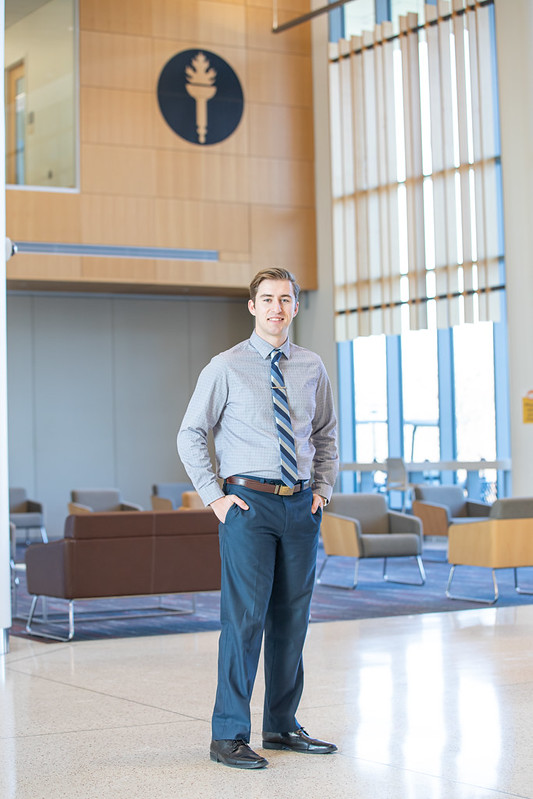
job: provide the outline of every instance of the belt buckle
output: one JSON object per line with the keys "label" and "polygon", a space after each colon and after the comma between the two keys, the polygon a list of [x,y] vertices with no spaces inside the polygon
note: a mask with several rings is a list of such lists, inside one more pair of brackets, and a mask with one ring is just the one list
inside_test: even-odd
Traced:
{"label": "belt buckle", "polygon": [[292,496],[294,492],[294,488],[285,485],[281,485],[277,487],[279,489],[277,493],[278,493],[283,496]]}

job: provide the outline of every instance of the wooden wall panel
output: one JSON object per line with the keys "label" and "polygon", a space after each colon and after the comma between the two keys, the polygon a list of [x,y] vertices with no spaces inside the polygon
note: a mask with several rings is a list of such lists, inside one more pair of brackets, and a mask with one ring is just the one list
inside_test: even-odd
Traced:
{"label": "wooden wall panel", "polygon": [[7,190],[6,195],[6,227],[8,234],[12,240],[43,242],[80,242],[81,229],[80,218],[80,196],[75,193]]}
{"label": "wooden wall panel", "polygon": [[81,145],[81,188],[83,193],[92,194],[106,194],[121,195],[129,197],[152,197],[156,195],[156,151],[151,149],[85,144]]}
{"label": "wooden wall panel", "polygon": [[178,39],[192,42],[194,47],[201,43],[205,46],[214,45],[218,47],[225,45],[243,47],[246,33],[245,8],[239,4],[214,2],[206,0],[182,0],[178,3],[173,0],[152,0],[153,16],[153,33],[155,37]]}
{"label": "wooden wall panel", "polygon": [[[7,190],[8,231],[13,240],[211,250],[218,252],[219,262],[83,257],[20,256],[8,263],[8,278],[18,285],[71,284],[80,288],[110,286],[165,288],[173,292],[187,286],[197,289],[244,292],[256,268],[278,263],[296,269],[303,286],[309,288],[316,284],[314,208],[314,158],[310,26],[303,25],[284,34],[272,34],[272,0],[80,0],[80,193],[56,193]],[[156,89],[162,67],[179,51],[197,48],[215,51],[233,67],[242,83],[246,106],[239,126],[225,142],[205,147],[185,141],[170,129],[159,110]],[[309,10],[309,0],[278,0],[281,22]]]}
{"label": "wooden wall panel", "polygon": [[160,115],[156,98],[150,93],[135,91],[122,91],[82,86],[80,96],[80,138],[82,143],[94,143],[155,148],[156,139],[155,134],[156,117]]}
{"label": "wooden wall panel", "polygon": [[245,204],[213,203],[185,200],[168,200],[156,199],[155,204],[155,223],[156,239],[160,247],[182,247],[196,249],[207,249],[249,252],[249,206]]}
{"label": "wooden wall panel", "polygon": [[82,277],[87,280],[95,281],[107,280],[115,282],[140,283],[146,283],[151,284],[156,282],[156,262],[152,260],[137,258],[128,259],[124,258],[84,257],[81,261]]}
{"label": "wooden wall panel", "polygon": [[276,54],[275,58],[269,50],[249,50],[247,62],[248,76],[248,88],[250,96],[255,102],[312,108],[312,79],[309,58],[304,56],[284,53]]}
{"label": "wooden wall panel", "polygon": [[20,253],[10,261],[10,278],[14,280],[22,280],[39,281],[51,278],[55,280],[78,280],[81,276],[81,257],[73,256],[49,254]]}
{"label": "wooden wall panel", "polygon": [[153,13],[151,0],[129,0],[125,3],[113,2],[109,0],[91,0],[91,2],[80,2],[79,14],[81,30],[120,33],[141,36],[152,36],[152,19]]}
{"label": "wooden wall panel", "polygon": [[250,201],[255,204],[264,204],[284,206],[305,207],[312,205],[314,198],[314,168],[313,163],[308,161],[284,160],[268,158],[249,158],[250,193],[249,191]]}
{"label": "wooden wall panel", "polygon": [[190,199],[220,202],[243,203],[249,202],[248,161],[242,156],[227,155],[210,151],[206,153],[197,150],[185,153],[159,149],[156,156],[156,192],[159,197]]}
{"label": "wooden wall panel", "polygon": [[278,158],[293,159],[303,159],[313,163],[313,113],[311,108],[279,106],[274,104],[264,104],[250,103],[247,110],[250,132],[250,155]]}
{"label": "wooden wall panel", "polygon": [[303,286],[307,288],[316,288],[315,266],[316,256],[316,248],[314,230],[314,211],[310,209],[300,209],[265,206],[253,206],[251,216],[252,262],[258,270],[273,264],[294,270]]}
{"label": "wooden wall panel", "polygon": [[154,88],[154,81],[152,55],[152,40],[148,37],[133,36],[86,31],[81,30],[80,35],[80,85],[151,92]]}
{"label": "wooden wall panel", "polygon": [[155,240],[154,209],[154,200],[142,198],[120,196],[83,194],[81,200],[82,222],[82,230],[81,241],[88,244],[107,244],[117,246],[152,246]]}

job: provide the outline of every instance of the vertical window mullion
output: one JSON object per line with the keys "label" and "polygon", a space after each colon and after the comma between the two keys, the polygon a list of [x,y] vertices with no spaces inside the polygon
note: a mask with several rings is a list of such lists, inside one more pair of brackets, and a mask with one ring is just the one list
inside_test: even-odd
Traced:
{"label": "vertical window mullion", "polygon": [[387,399],[388,421],[388,449],[389,457],[403,457],[404,452],[403,441],[403,404],[401,358],[401,336],[386,336],[387,367]]}
{"label": "vertical window mullion", "polygon": [[[355,403],[354,362],[352,341],[344,341],[337,344],[339,410],[339,449],[341,462],[356,462],[356,446],[355,423],[356,418]],[[357,487],[357,472],[346,471],[339,474],[340,490],[344,492],[354,492]]]}
{"label": "vertical window mullion", "polygon": [[[439,419],[440,441],[440,460],[455,460],[457,451],[456,434],[455,401],[453,355],[453,329],[437,330],[438,373],[439,389]],[[453,472],[445,470],[441,474],[441,483],[455,483],[455,476]]]}

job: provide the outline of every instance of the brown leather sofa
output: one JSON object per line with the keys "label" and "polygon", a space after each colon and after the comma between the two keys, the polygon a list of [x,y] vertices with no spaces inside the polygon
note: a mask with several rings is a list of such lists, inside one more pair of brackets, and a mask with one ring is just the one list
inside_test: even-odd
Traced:
{"label": "brown leather sofa", "polygon": [[[70,515],[66,518],[63,539],[44,544],[33,544],[26,550],[26,571],[28,592],[34,596],[26,628],[29,633],[59,640],[70,640],[74,634],[74,600],[94,598],[174,594],[216,590],[220,589],[220,562],[217,518],[210,509],[175,512],[139,511],[116,513],[112,512]],[[65,638],[37,630],[32,625],[39,597],[61,598],[69,601],[69,635]]]}

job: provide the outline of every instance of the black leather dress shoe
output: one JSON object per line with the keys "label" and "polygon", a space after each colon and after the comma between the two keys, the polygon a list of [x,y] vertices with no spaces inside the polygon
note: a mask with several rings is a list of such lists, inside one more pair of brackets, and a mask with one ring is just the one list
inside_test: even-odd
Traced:
{"label": "black leather dress shoe", "polygon": [[230,739],[211,740],[210,751],[210,757],[212,761],[222,763],[230,767],[248,769],[262,768],[268,765],[268,761],[253,751],[245,740],[239,739],[234,740]]}
{"label": "black leather dress shoe", "polygon": [[289,732],[275,733],[263,732],[263,747],[267,749],[280,749],[312,754],[329,754],[338,750],[335,744],[310,737],[302,727],[295,731]]}

